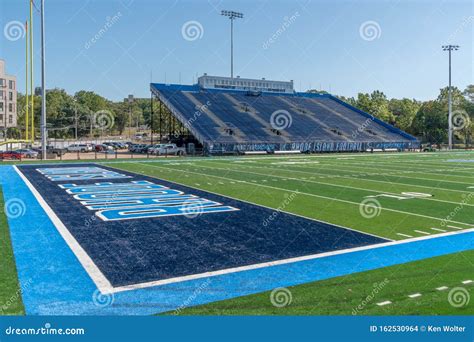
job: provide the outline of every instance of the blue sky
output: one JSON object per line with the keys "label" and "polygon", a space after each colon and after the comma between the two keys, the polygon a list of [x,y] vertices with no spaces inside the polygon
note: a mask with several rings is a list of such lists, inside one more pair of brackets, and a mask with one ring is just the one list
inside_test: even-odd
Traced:
{"label": "blue sky", "polygon": [[[474,14],[472,1],[441,1],[437,0],[413,1],[373,1],[243,0],[237,1],[199,0],[46,0],[47,88],[57,87],[66,89],[70,93],[83,89],[94,91],[110,99],[119,100],[132,93],[139,97],[149,97],[148,86],[152,72],[154,82],[191,84],[196,76],[205,72],[212,75],[230,75],[230,27],[228,18],[220,16],[220,10],[225,9],[243,12],[245,17],[235,22],[235,74],[242,77],[284,80],[294,80],[296,90],[324,89],[336,94],[350,96],[379,89],[391,97],[405,97],[423,100],[435,98],[441,88],[447,85],[448,55],[440,49],[442,44],[458,44],[462,48],[453,54],[453,85],[463,89],[473,82],[473,34]],[[0,58],[7,60],[7,73],[18,75],[18,90],[24,92],[25,39],[16,37],[13,28],[15,21],[25,21],[28,15],[28,0],[2,0],[0,4]],[[35,27],[36,82],[39,86],[40,67],[39,14],[35,13]]]}

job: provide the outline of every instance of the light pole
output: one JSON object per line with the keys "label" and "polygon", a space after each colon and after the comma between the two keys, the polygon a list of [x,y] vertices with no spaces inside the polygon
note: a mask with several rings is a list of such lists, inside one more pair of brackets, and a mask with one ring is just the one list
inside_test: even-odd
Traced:
{"label": "light pole", "polygon": [[229,17],[231,24],[231,78],[233,78],[233,21],[238,18],[243,18],[243,13],[225,10],[222,10],[221,13],[222,17],[223,16]]}
{"label": "light pole", "polygon": [[[46,113],[46,100],[45,77],[45,34],[44,11],[44,0],[41,0],[41,89],[42,93],[41,106],[41,130],[42,158],[45,159],[47,158],[46,152],[47,136]],[[34,132],[33,134],[33,142],[34,140]]]}
{"label": "light pole", "polygon": [[449,122],[448,135],[448,141],[449,149],[451,150],[453,146],[453,133],[452,112],[452,97],[451,76],[451,51],[460,49],[458,45],[445,45],[443,46],[442,47],[443,51],[448,51],[449,57],[449,76],[448,97],[448,118]]}

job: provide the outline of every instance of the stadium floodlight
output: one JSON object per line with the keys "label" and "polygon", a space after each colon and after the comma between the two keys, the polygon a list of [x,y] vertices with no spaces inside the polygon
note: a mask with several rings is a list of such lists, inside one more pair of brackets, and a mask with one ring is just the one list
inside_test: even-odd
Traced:
{"label": "stadium floodlight", "polygon": [[233,78],[233,22],[234,20],[239,18],[243,18],[243,13],[233,11],[223,10],[221,12],[222,17],[223,16],[229,17],[231,24],[231,78]]}
{"label": "stadium floodlight", "polygon": [[448,135],[448,141],[449,149],[451,150],[453,146],[453,132],[452,111],[452,97],[451,76],[451,52],[459,49],[459,45],[443,45],[442,47],[443,51],[448,51],[449,55],[449,76],[448,97],[448,118],[449,122]]}

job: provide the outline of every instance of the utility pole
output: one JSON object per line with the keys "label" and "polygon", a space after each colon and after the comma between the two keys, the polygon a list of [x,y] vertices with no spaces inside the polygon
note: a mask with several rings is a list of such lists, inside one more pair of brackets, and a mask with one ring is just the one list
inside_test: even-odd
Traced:
{"label": "utility pole", "polygon": [[225,10],[222,10],[221,13],[222,17],[223,16],[229,17],[231,24],[231,78],[233,78],[233,23],[235,19],[239,18],[243,18],[243,13]]}
{"label": "utility pole", "polygon": [[127,100],[129,104],[129,138],[131,141],[132,137],[131,131],[132,121],[132,106],[134,99],[133,95],[131,94],[129,94]]}
{"label": "utility pole", "polygon": [[[44,0],[41,0],[41,86],[42,90],[41,109],[41,130],[42,158],[47,160],[46,150],[47,138],[46,101],[45,76],[46,73],[45,68],[45,29],[44,12],[45,8],[44,4]],[[34,132],[32,132],[33,136],[34,140]]]}
{"label": "utility pole", "polygon": [[77,142],[78,138],[78,125],[77,108],[77,104],[75,99],[74,98],[74,102],[75,118],[75,139]]}
{"label": "utility pole", "polygon": [[453,132],[452,111],[452,101],[451,70],[451,52],[459,49],[459,45],[444,45],[446,46],[442,46],[443,51],[448,51],[449,59],[449,76],[448,97],[448,118],[449,122],[448,135],[448,142],[449,150],[452,150],[453,146]]}

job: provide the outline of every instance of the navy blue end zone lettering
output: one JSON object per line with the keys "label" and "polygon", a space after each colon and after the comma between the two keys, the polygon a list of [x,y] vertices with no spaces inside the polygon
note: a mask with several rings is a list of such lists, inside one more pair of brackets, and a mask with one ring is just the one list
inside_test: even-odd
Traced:
{"label": "navy blue end zone lettering", "polygon": [[[387,242],[387,240],[325,223],[279,212],[278,218],[265,225],[266,219],[273,216],[274,210],[162,180],[94,164],[73,164],[78,168],[93,168],[94,179],[89,178],[90,172],[81,173],[80,169],[62,171],[56,169],[72,167],[51,164],[42,166],[22,165],[17,167],[26,177],[113,286],[117,287],[162,280],[232,268]],[[132,214],[135,219],[123,219]],[[221,211],[215,208],[234,209]],[[148,216],[151,211],[154,216]]]}

